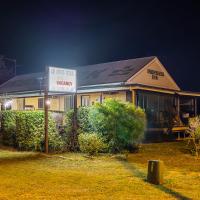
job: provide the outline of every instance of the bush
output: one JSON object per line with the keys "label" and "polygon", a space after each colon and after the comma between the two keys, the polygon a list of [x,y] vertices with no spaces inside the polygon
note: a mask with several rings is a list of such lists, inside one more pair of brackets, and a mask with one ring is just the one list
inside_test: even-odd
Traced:
{"label": "bush", "polygon": [[140,108],[135,107],[132,103],[123,103],[117,100],[111,99],[106,99],[102,104],[98,103],[94,105],[91,109],[89,116],[90,121],[94,128],[95,132],[99,133],[109,145],[110,152],[120,152],[123,150],[130,150],[140,143],[143,137],[146,123],[146,119],[144,111]]}
{"label": "bush", "polygon": [[84,132],[92,132],[93,130],[92,126],[89,119],[89,115],[91,107],[79,107],[77,113],[78,126],[81,131]]}
{"label": "bush", "polygon": [[77,151],[78,149],[78,138],[77,133],[76,135],[73,127],[74,114],[74,110],[70,110],[66,113],[64,123],[65,121],[65,127],[61,134],[64,142],[64,149],[68,151]]}
{"label": "bush", "polygon": [[16,135],[15,131],[16,127],[16,112],[14,111],[4,111],[2,112],[1,113],[1,126],[2,142],[5,146],[6,145],[15,147],[16,145]]}
{"label": "bush", "polygon": [[190,140],[188,140],[188,144],[187,144],[190,149],[191,153],[198,156],[199,152],[200,136],[200,116],[195,116],[197,117],[190,118],[189,121],[189,126],[187,130],[188,135],[189,133]]}
{"label": "bush", "polygon": [[65,142],[65,149],[68,150],[77,150],[79,149],[78,138],[78,134],[82,132],[92,132],[92,127],[89,120],[89,114],[90,108],[88,107],[79,107],[77,110],[77,129],[78,127],[77,133],[78,131],[77,135],[74,134],[73,125],[74,111],[73,109],[68,111],[65,116],[65,123],[66,127],[62,133],[62,136]]}
{"label": "bush", "polygon": [[94,133],[81,133],[78,138],[79,143],[80,147],[80,150],[84,153],[88,153],[90,155],[96,155],[97,153],[106,151],[107,146],[103,141],[103,140],[98,134]]}
{"label": "bush", "polygon": [[[7,134],[7,137],[11,137],[14,133],[13,141],[8,144],[13,147],[13,142],[17,148],[21,150],[26,150],[43,151],[44,149],[44,112],[42,111],[9,111],[9,116],[7,113],[8,111],[2,111],[2,119],[4,118],[5,120],[2,120],[2,126],[3,135]],[[49,115],[49,122],[48,126],[49,130],[48,134],[49,142],[49,150],[52,151],[62,150],[63,143],[61,137],[60,137],[56,128],[56,124],[54,120],[52,118],[50,114]],[[8,127],[6,120],[11,118],[10,116],[13,116],[11,121]]]}
{"label": "bush", "polygon": [[190,135],[190,137],[191,137],[197,140],[200,140],[200,117],[198,116],[194,117],[189,119],[189,127],[187,131]]}

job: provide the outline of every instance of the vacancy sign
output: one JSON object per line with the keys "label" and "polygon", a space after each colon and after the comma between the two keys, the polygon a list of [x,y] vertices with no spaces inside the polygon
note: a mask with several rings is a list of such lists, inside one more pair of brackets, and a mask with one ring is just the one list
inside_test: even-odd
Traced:
{"label": "vacancy sign", "polygon": [[66,69],[65,68],[49,67],[48,70],[48,82],[49,88],[48,86],[49,92],[64,92],[75,93],[76,91],[76,70]]}

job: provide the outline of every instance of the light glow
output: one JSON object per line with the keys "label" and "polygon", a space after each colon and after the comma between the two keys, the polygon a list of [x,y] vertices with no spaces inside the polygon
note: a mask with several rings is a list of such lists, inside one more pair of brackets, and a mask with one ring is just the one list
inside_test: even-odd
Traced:
{"label": "light glow", "polygon": [[45,105],[50,105],[51,103],[52,102],[48,99],[48,101],[47,99],[45,103],[47,104]]}
{"label": "light glow", "polygon": [[4,107],[7,108],[12,105],[13,101],[11,100],[9,100],[4,103]]}

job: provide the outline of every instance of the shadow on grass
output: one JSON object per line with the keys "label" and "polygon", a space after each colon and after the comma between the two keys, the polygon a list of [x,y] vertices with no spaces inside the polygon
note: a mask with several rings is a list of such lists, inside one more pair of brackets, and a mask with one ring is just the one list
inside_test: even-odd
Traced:
{"label": "shadow on grass", "polygon": [[[119,157],[115,158],[128,170],[136,177],[143,180],[143,181],[147,182],[146,178],[147,176],[147,174],[138,169],[138,168],[124,159]],[[163,185],[155,185],[150,183],[148,183],[152,186],[172,196],[177,199],[184,200],[192,200],[192,198],[187,197],[171,189],[166,187]]]}
{"label": "shadow on grass", "polygon": [[19,162],[31,161],[45,159],[49,157],[45,155],[40,153],[30,154],[26,153],[28,154],[22,155],[24,154],[20,155],[21,154],[17,155],[10,156],[8,155],[9,156],[5,156],[1,157],[0,155],[0,165]]}

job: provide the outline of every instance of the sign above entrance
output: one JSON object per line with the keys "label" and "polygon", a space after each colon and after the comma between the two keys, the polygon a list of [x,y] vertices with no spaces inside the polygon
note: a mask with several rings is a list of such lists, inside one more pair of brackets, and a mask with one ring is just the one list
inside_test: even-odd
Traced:
{"label": "sign above entrance", "polygon": [[152,79],[157,80],[158,80],[158,77],[161,76],[161,77],[164,76],[164,72],[159,71],[151,69],[147,69],[147,73],[152,75]]}
{"label": "sign above entrance", "polygon": [[76,70],[67,69],[63,68],[54,67],[50,66],[48,69],[48,88],[49,92],[64,92],[75,93],[76,91]]}

